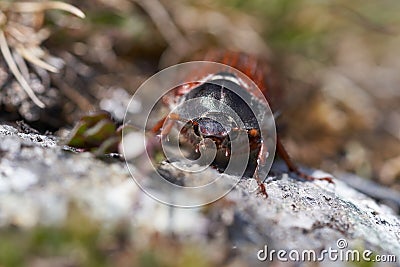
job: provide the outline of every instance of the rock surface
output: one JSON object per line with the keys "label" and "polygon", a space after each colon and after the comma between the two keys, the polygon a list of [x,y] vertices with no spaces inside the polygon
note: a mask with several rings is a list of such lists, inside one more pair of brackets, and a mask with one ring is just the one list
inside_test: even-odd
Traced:
{"label": "rock surface", "polygon": [[[330,248],[335,249],[342,245],[345,249],[371,250],[378,254],[393,254],[400,258],[400,219],[390,208],[353,189],[340,180],[335,179],[335,184],[329,184],[325,181],[305,182],[290,177],[277,166],[275,171],[276,175],[267,179],[266,186],[268,198],[253,190],[254,179],[243,180],[224,198],[203,208],[191,209],[174,208],[157,202],[141,191],[131,177],[124,161],[115,160],[99,160],[89,153],[76,153],[66,150],[56,138],[37,134],[25,134],[8,125],[0,125],[0,227],[12,225],[27,229],[39,225],[60,225],[68,215],[68,205],[73,202],[106,227],[117,223],[122,220],[127,221],[135,228],[164,233],[173,233],[183,239],[192,239],[206,245],[210,240],[223,243],[229,250],[228,257],[239,258],[252,266],[258,263],[257,252],[266,245],[271,249],[299,250],[310,249],[317,251]],[[167,165],[163,167],[166,174],[175,175],[172,167]],[[322,171],[314,171],[315,176],[325,176]],[[209,170],[211,175],[214,170]]]}

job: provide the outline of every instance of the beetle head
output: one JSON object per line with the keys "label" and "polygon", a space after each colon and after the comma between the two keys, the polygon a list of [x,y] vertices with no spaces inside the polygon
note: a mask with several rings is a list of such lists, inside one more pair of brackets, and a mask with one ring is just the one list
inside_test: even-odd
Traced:
{"label": "beetle head", "polygon": [[194,135],[197,139],[210,139],[216,144],[218,148],[226,149],[230,147],[230,142],[237,138],[238,130],[232,126],[228,126],[222,123],[211,118],[205,117],[201,117],[192,120],[187,123],[187,127],[192,128]]}
{"label": "beetle head", "polygon": [[217,121],[210,118],[206,118],[202,117],[204,118],[199,118],[192,120],[193,129],[195,134],[199,137],[208,138],[219,138],[223,139],[224,138],[228,135],[230,129],[226,129],[222,124]]}

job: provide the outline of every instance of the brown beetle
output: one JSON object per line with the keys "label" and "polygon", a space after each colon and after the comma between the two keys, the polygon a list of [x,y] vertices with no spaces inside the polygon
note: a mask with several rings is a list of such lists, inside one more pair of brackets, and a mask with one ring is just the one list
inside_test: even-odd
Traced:
{"label": "brown beetle", "polygon": [[[193,146],[195,153],[199,152],[200,141],[206,139],[212,140],[216,146],[219,152],[213,162],[213,166],[222,172],[229,161],[230,153],[230,134],[241,131],[245,131],[248,137],[250,153],[248,163],[245,171],[244,176],[250,177],[254,176],[259,182],[260,186],[260,192],[266,195],[265,187],[258,178],[257,167],[261,161],[265,159],[267,152],[263,145],[263,141],[261,137],[260,130],[257,120],[245,101],[231,91],[227,89],[228,85],[241,87],[240,90],[244,90],[256,97],[260,97],[260,92],[251,89],[235,81],[236,77],[233,73],[221,72],[209,77],[210,82],[196,82],[179,87],[175,89],[172,95],[166,96],[163,100],[166,105],[184,100],[188,100],[203,97],[209,97],[231,107],[239,115],[245,126],[241,128],[235,127],[227,128],[222,126],[217,120],[201,117],[186,121],[180,118],[178,114],[174,114],[164,118],[153,127],[153,132],[166,136],[173,126],[173,121],[182,121],[187,124],[181,129],[181,133],[189,143]],[[207,54],[204,60],[225,64],[237,69],[249,77],[258,87],[267,100],[274,112],[276,108],[281,90],[275,86],[276,84],[272,78],[267,64],[247,54],[234,52],[222,52],[214,51]],[[316,179],[323,180],[333,183],[331,177],[315,178],[300,171],[297,165],[293,162],[282,144],[277,134],[276,150],[278,154],[284,161],[288,167],[289,171],[293,172],[303,179],[311,181]],[[170,122],[162,130],[162,127],[168,118]],[[207,108],[210,103],[203,101],[202,104]],[[198,70],[197,77],[202,75],[202,70]]]}

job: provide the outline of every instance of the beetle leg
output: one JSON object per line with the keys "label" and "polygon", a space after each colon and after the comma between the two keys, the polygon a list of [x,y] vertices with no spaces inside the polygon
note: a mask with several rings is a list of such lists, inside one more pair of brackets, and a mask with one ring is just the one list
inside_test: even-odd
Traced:
{"label": "beetle leg", "polygon": [[268,193],[267,195],[265,184],[263,183],[259,183],[258,187],[259,186],[260,193],[262,193],[267,199],[268,197]]}
{"label": "beetle leg", "polygon": [[[268,198],[268,194],[267,194],[265,185],[263,181],[262,182],[259,176],[258,169],[258,165],[254,174],[254,179],[256,180],[258,187],[259,192],[267,198]],[[257,190],[256,188],[254,191],[251,192],[253,192]]]}
{"label": "beetle leg", "polygon": [[[266,197],[264,198],[268,198],[268,193],[266,191],[266,187],[264,183],[262,182],[261,181],[259,178],[256,178],[259,192],[260,193],[264,196]],[[253,192],[257,190],[257,189],[253,191]],[[257,174],[254,175],[257,176]]]}
{"label": "beetle leg", "polygon": [[[166,116],[157,122],[155,126],[152,129],[153,134],[161,132],[161,135],[168,135],[171,130],[175,121],[182,121],[186,122],[186,120],[181,119],[179,115],[175,113],[170,113],[170,114]],[[169,121],[165,124],[165,123],[167,119],[171,120]]]}
{"label": "beetle leg", "polygon": [[[268,152],[263,144],[263,142],[261,142],[260,149],[257,156],[257,164],[256,169],[253,176],[257,183],[259,192],[267,198],[268,196],[264,183],[265,179],[261,180],[260,177],[260,165],[264,164],[268,154]],[[259,134],[258,130],[254,129],[247,130],[245,129],[237,128],[233,128],[232,131],[243,131],[247,133],[250,139],[253,138],[257,137],[258,133]],[[250,149],[254,149],[251,147],[254,145],[249,139],[250,143]],[[259,145],[258,143],[257,146]],[[255,149],[256,147],[253,148]]]}
{"label": "beetle leg", "polygon": [[156,134],[157,133],[160,131],[166,120],[168,116],[166,116],[164,117],[156,123],[156,124],[152,129],[152,133]]}
{"label": "beetle leg", "polygon": [[293,172],[299,176],[299,177],[304,179],[308,181],[319,180],[324,180],[330,183],[334,183],[331,177],[327,177],[317,178],[306,174],[302,172],[299,168],[293,161],[290,157],[288,153],[281,142],[279,137],[277,135],[277,152],[280,157],[284,160],[289,170],[289,171]]}
{"label": "beetle leg", "polygon": [[254,174],[254,178],[255,178],[258,184],[258,188],[261,194],[262,194],[267,198],[268,196],[264,182],[266,178],[265,177],[262,181],[259,176],[260,170],[260,165],[262,165],[264,164],[268,154],[268,150],[267,152],[266,147],[261,141],[261,146],[257,156],[257,166]]}
{"label": "beetle leg", "polygon": [[153,136],[146,144],[146,150],[150,156],[150,157],[154,158],[156,148],[162,139],[162,137],[169,134],[176,120],[182,121],[178,114],[174,113],[170,113],[170,114],[164,117],[156,123],[156,125],[152,128],[151,132],[154,134],[161,134],[158,136]]}

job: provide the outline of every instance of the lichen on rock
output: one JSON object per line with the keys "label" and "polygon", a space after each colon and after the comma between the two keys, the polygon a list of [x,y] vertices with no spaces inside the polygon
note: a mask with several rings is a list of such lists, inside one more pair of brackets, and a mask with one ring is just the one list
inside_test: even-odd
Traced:
{"label": "lichen on rock", "polygon": [[[202,208],[190,209],[175,208],[159,203],[140,190],[131,177],[124,162],[119,160],[105,161],[100,160],[89,153],[75,153],[63,149],[62,143],[55,137],[37,134],[22,133],[12,126],[0,125],[0,228],[6,228],[11,225],[27,229],[31,229],[40,225],[62,225],[69,217],[68,209],[73,202],[100,226],[106,228],[124,221],[148,238],[155,232],[165,235],[173,234],[182,242],[194,242],[208,246],[212,250],[217,244],[224,245],[220,253],[240,260],[252,266],[257,262],[257,252],[265,246],[275,249],[294,250],[311,249],[317,251],[329,248],[338,249],[338,240],[346,240],[346,249],[371,250],[375,253],[393,254],[400,258],[400,219],[390,208],[357,191],[338,179],[332,184],[322,181],[306,182],[293,177],[277,164],[274,168],[274,176],[269,176],[266,182],[267,198],[253,190],[254,179],[242,179],[233,190],[223,198]],[[169,164],[164,163],[162,175],[177,175]],[[320,171],[314,171],[315,176],[327,175]],[[210,169],[207,173],[211,175],[217,171]]]}

